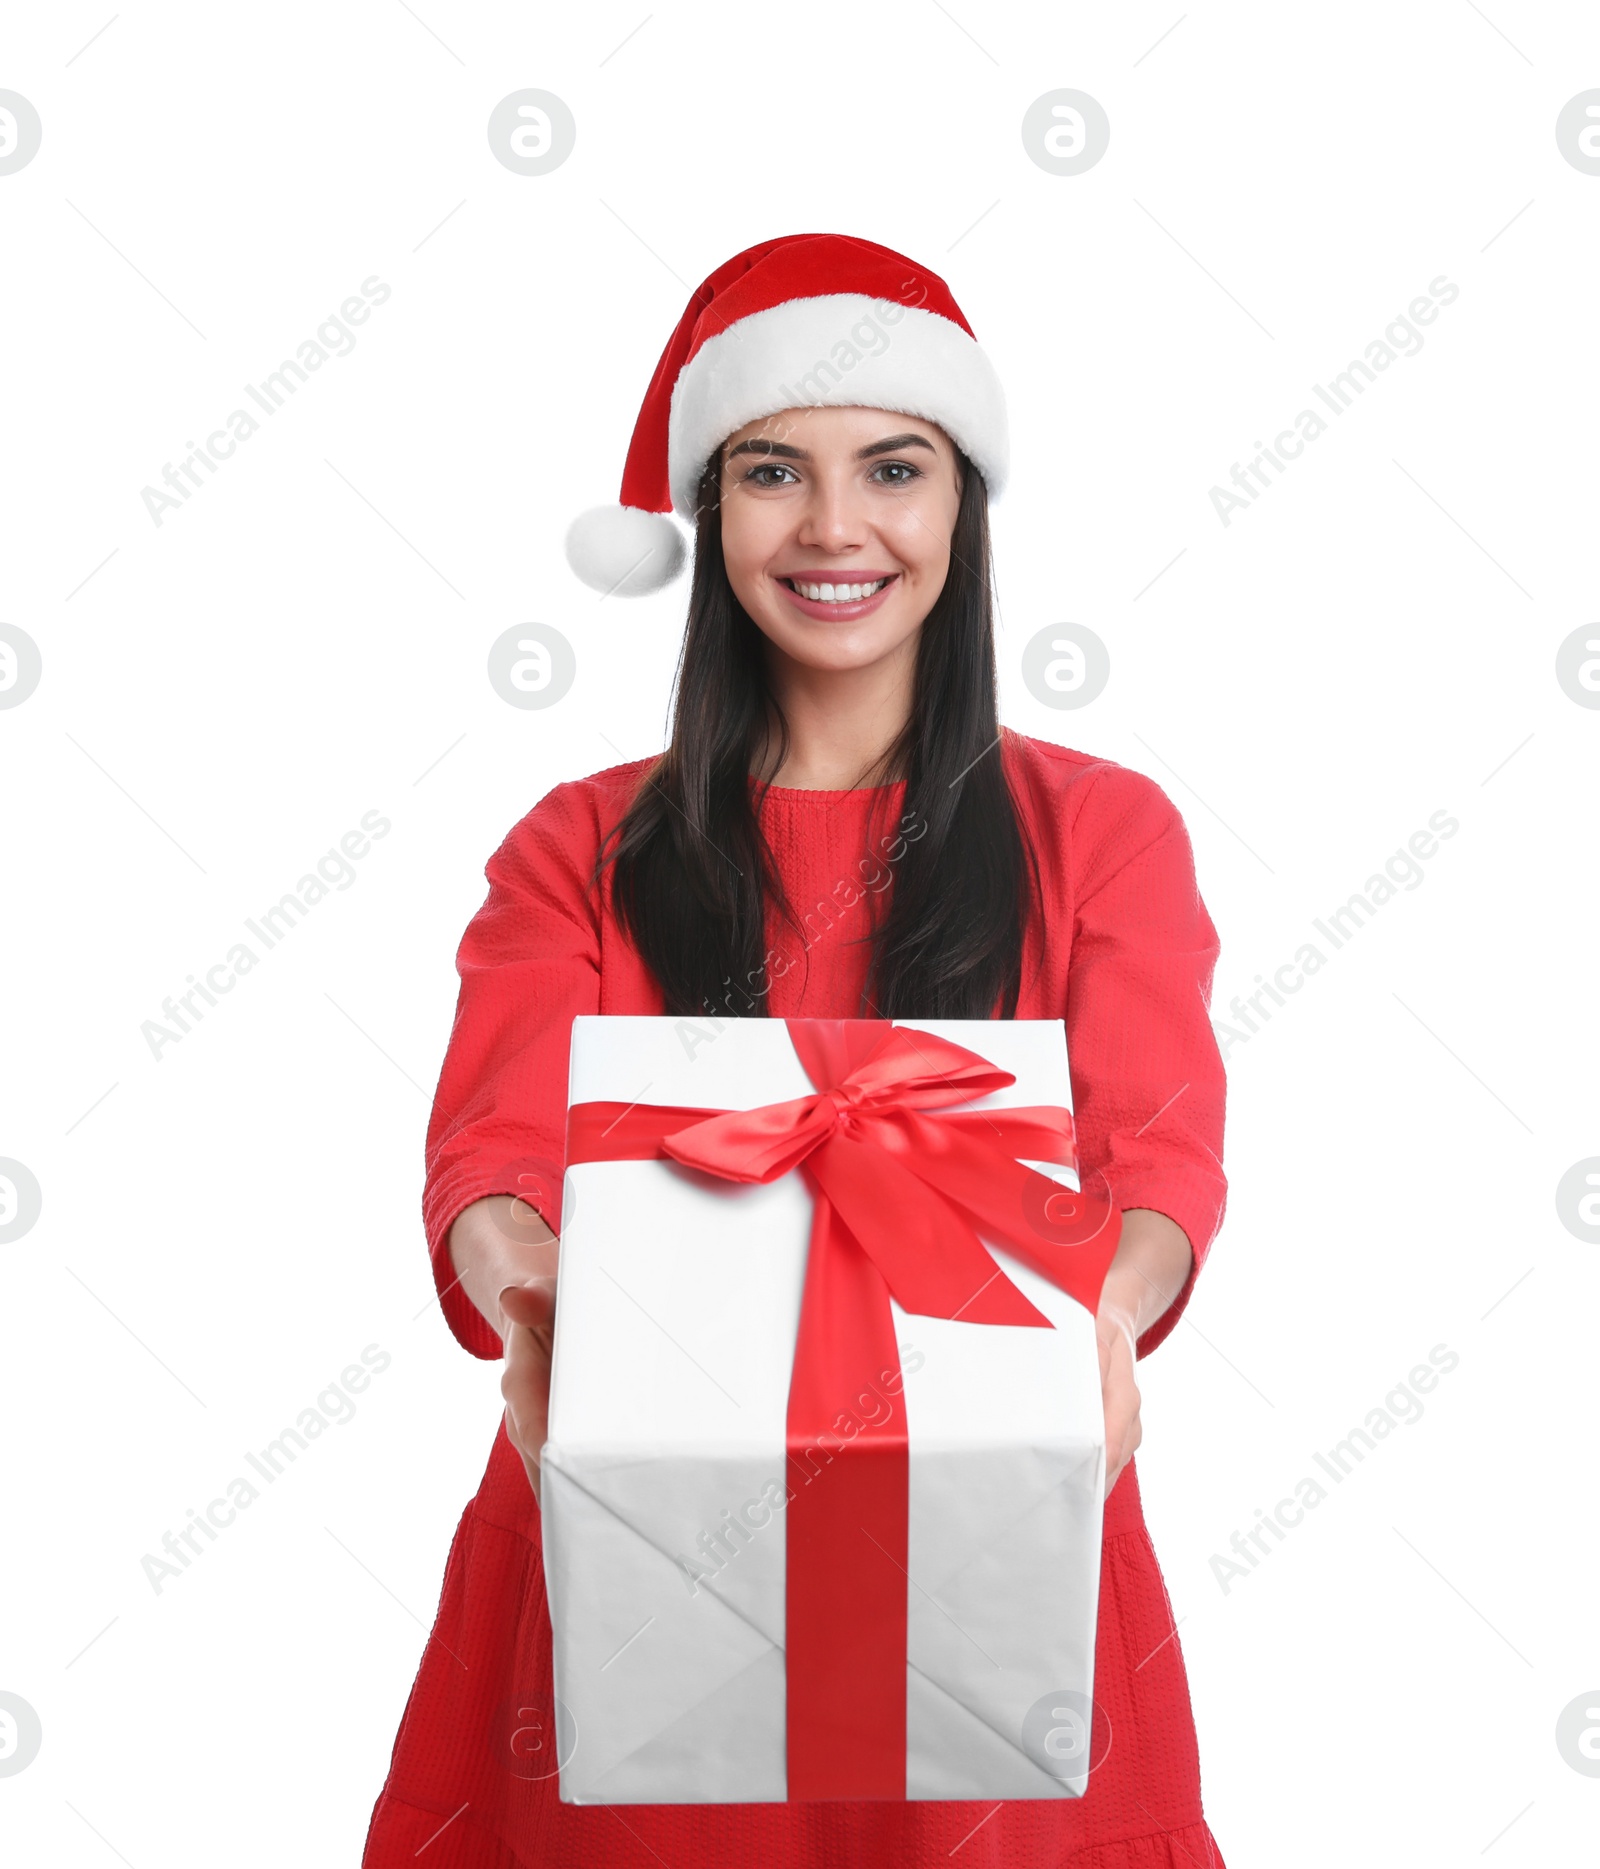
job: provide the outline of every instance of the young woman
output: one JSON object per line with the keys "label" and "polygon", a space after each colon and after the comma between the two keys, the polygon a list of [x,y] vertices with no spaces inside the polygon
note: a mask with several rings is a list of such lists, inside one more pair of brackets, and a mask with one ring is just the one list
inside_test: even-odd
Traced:
{"label": "young woman", "polygon": [[[766,1869],[944,1866],[958,1850],[964,1869],[1223,1869],[1204,1817],[1186,1674],[1132,1464],[1141,1435],[1135,1365],[1172,1331],[1222,1216],[1224,1076],[1206,1012],[1219,941],[1198,892],[1184,823],[1159,786],[1131,769],[1001,728],[997,715],[987,503],[1006,473],[1005,409],[993,373],[943,281],[897,253],[838,236],[799,236],[749,249],[704,282],[663,356],[633,436],[622,502],[576,523],[568,553],[586,582],[624,594],[659,587],[682,558],[669,508],[695,521],[693,581],[668,751],[556,787],[512,831],[487,864],[489,895],[462,940],[460,1003],[428,1131],[424,1218],[445,1319],[467,1351],[504,1362],[505,1413],[482,1484],[455,1533],[439,1609],[368,1833],[365,1868],[485,1869],[748,1862]],[[908,1801],[582,1807],[558,1802],[556,1719],[537,1498],[549,1383],[569,1036],[576,1013],[1065,1019],[1082,1172],[1105,1180],[1125,1217],[1097,1318],[1108,1452],[1091,1779],[1083,1798],[981,1804]]]}

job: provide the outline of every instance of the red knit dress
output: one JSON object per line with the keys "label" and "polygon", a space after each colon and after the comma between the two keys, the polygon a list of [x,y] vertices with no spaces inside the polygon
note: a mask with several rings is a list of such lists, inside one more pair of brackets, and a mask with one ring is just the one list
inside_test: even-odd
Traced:
{"label": "red knit dress", "polygon": [[[1106,1503],[1094,1685],[1096,1765],[1082,1799],[629,1806],[562,1805],[553,1771],[551,1640],[537,1503],[501,1422],[478,1493],[462,1514],[448,1557],[438,1615],[404,1713],[366,1842],[363,1869],[690,1868],[711,1863],[801,1869],[989,1869],[1223,1869],[1202,1812],[1196,1740],[1183,1661],[1161,1572],[1144,1522],[1135,1462],[1125,1467]],[[1224,1073],[1207,1014],[1218,939],[1196,886],[1191,846],[1181,816],[1159,786],[1136,771],[1006,730],[1002,751],[1042,875],[1046,902],[1026,941],[1019,1018],[1065,1018],[1080,1157],[1086,1172],[1105,1171],[1119,1206],[1159,1209],[1188,1233],[1199,1269],[1223,1215]],[[661,1014],[660,991],[589,880],[601,838],[623,811],[647,761],[557,786],[510,833],[485,867],[490,891],[459,947],[460,999],[427,1134],[424,1221],[445,1319],[467,1351],[498,1360],[502,1343],[454,1281],[447,1234],[462,1208],[491,1192],[528,1193],[529,1164],[561,1164],[571,1021],[576,1014]],[[771,1016],[858,1017],[873,899],[893,873],[904,786],[844,791],[768,788],[760,819],[804,937],[773,917],[768,929]],[[1137,1347],[1146,1355],[1174,1328],[1194,1276]],[[559,1180],[544,1217],[559,1231]]]}

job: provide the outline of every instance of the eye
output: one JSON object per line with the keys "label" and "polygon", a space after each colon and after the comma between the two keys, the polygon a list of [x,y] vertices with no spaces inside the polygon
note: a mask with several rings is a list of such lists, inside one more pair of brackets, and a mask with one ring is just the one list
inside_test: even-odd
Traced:
{"label": "eye", "polygon": [[916,479],[922,477],[921,470],[909,462],[901,461],[886,461],[873,470],[872,478],[876,479],[881,476],[880,484],[892,486],[906,486]]}
{"label": "eye", "polygon": [[771,487],[788,483],[767,476],[788,475],[793,480],[798,480],[792,469],[780,463],[772,462],[762,462],[751,468],[743,477],[746,483],[759,487]]}

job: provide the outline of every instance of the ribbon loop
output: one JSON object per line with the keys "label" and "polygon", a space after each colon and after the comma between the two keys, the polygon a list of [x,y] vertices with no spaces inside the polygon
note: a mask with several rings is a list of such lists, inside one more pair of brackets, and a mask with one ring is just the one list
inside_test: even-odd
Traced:
{"label": "ribbon loop", "polygon": [[814,1095],[746,1110],[715,1113],[662,1139],[663,1152],[687,1166],[733,1181],[766,1183],[789,1171],[832,1133],[840,1117],[837,1107],[824,1095]]}
{"label": "ribbon loop", "polygon": [[992,1238],[1093,1312],[1120,1234],[1120,1215],[1107,1197],[1085,1191],[1073,1197],[1080,1214],[1070,1230],[1051,1220],[1049,1203],[1062,1189],[1025,1163],[1046,1160],[1078,1167],[1071,1111],[1055,1105],[967,1112],[948,1108],[1013,1084],[1016,1076],[938,1034],[885,1022],[794,1019],[785,1023],[814,1089],[810,1095],[732,1111],[643,1104],[585,1103],[569,1111],[568,1162],[666,1157],[704,1173],[737,1183],[768,1183],[805,1164],[814,1187],[826,1187],[839,1224],[878,1267],[902,1308],[926,1315],[1048,1327],[1048,1321],[1005,1275],[979,1237]]}

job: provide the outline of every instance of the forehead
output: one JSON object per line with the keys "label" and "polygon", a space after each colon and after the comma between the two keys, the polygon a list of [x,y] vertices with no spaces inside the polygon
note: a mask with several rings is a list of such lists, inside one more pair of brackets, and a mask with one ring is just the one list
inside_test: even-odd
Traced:
{"label": "forehead", "polygon": [[907,414],[866,407],[791,407],[755,420],[729,434],[724,445],[729,447],[750,438],[785,443],[814,454],[829,452],[848,453],[870,443],[896,435],[917,434],[945,453],[951,449],[944,431],[935,424]]}

